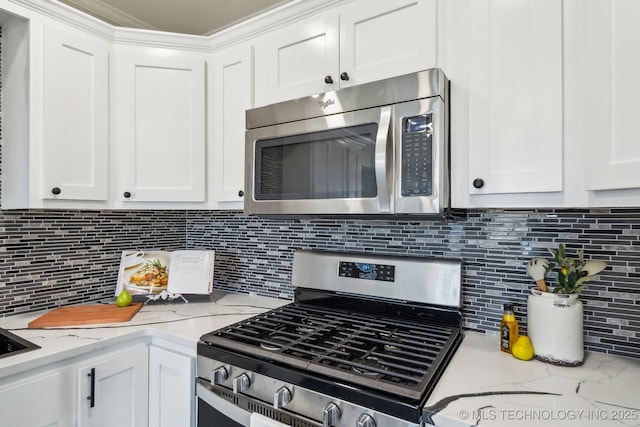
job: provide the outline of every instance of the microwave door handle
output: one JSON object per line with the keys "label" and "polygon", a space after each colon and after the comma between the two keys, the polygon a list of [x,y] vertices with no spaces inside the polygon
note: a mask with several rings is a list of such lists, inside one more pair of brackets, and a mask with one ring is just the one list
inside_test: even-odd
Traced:
{"label": "microwave door handle", "polygon": [[391,115],[392,111],[391,107],[382,107],[381,109],[378,129],[375,144],[375,171],[379,204],[379,213],[391,213],[391,198],[388,183],[390,179],[391,167],[393,160],[390,150],[393,150],[393,145],[390,140],[390,131]]}

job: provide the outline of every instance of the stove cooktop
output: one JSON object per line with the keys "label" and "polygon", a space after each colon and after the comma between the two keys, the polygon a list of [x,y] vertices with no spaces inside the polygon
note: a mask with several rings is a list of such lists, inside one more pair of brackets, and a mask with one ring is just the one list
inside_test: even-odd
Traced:
{"label": "stove cooktop", "polygon": [[208,345],[229,349],[234,352],[336,379],[379,392],[420,401],[439,374],[449,355],[458,344],[461,333],[458,327],[439,324],[428,324],[420,321],[400,319],[358,312],[349,312],[303,303],[296,302],[205,335],[200,339]]}

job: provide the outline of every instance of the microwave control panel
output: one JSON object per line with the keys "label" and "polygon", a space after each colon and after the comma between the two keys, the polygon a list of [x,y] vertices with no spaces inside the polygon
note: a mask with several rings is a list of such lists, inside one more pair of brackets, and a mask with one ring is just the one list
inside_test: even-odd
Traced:
{"label": "microwave control panel", "polygon": [[421,115],[403,118],[402,129],[401,154],[402,163],[401,168],[401,194],[403,197],[422,196],[433,196],[433,115],[430,113]]}

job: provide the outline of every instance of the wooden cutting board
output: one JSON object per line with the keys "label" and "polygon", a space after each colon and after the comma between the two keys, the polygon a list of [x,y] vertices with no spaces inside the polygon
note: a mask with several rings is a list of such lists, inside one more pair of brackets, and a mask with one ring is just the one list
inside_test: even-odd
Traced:
{"label": "wooden cutting board", "polygon": [[81,325],[123,322],[130,321],[142,307],[144,303],[133,303],[129,306],[125,307],[119,307],[114,304],[107,304],[76,306],[62,307],[53,310],[43,315],[29,323],[28,327],[33,329],[37,328]]}

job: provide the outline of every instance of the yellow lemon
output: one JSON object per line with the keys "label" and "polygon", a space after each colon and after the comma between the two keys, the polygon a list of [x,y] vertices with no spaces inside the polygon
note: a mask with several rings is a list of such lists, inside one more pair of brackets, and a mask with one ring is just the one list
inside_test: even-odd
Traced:
{"label": "yellow lemon", "polygon": [[513,356],[519,359],[524,360],[529,360],[533,357],[534,353],[534,349],[528,336],[524,335],[520,335],[515,342],[512,347],[512,352]]}

